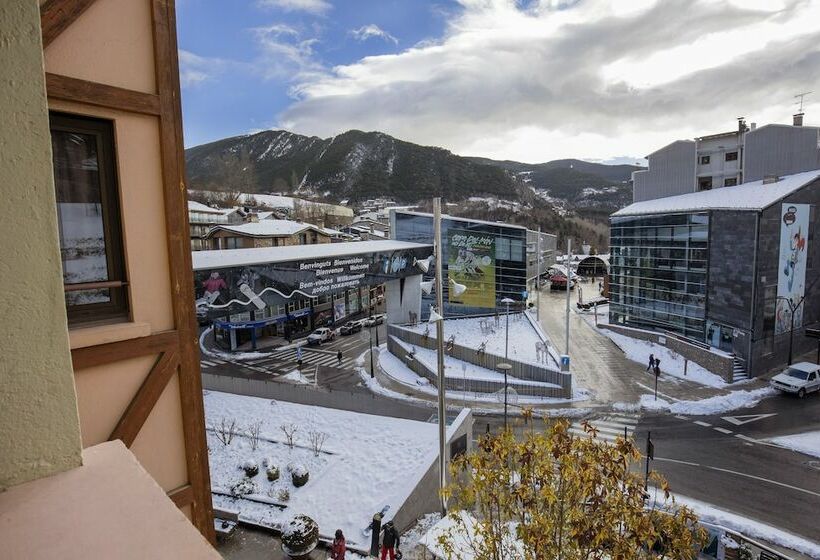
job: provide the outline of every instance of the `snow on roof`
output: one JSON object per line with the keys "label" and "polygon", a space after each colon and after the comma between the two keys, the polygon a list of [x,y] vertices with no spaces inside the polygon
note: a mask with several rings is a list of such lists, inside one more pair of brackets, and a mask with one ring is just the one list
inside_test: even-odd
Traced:
{"label": "snow on roof", "polygon": [[257,213],[257,218],[260,220],[265,220],[269,219],[274,215],[274,211],[262,211]]}
{"label": "snow on roof", "polygon": [[589,261],[597,260],[601,262],[608,268],[610,263],[609,260],[610,254],[602,254],[598,255],[584,255],[578,263],[579,266]]}
{"label": "snow on roof", "polygon": [[234,225],[222,225],[214,227],[209,233],[220,230],[224,230],[250,236],[283,236],[292,235],[307,229],[312,229],[317,231],[321,231],[321,229],[311,224],[286,220],[264,220],[257,222],[252,222]]}
{"label": "snow on roof", "polygon": [[194,201],[188,200],[188,208],[189,212],[204,212],[217,214],[221,214],[223,211],[223,209],[215,208],[210,207],[204,204]]}
{"label": "snow on roof", "polygon": [[290,197],[275,195],[270,195],[250,193],[242,193],[240,196],[242,203],[247,204],[248,200],[255,200],[257,204],[274,208],[288,208],[292,209],[294,206],[294,199]]}
{"label": "snow on roof", "polygon": [[201,251],[192,252],[193,270],[203,270],[305,260],[337,257],[357,254],[428,248],[432,251],[431,245],[400,241],[384,240],[373,240],[369,241],[332,243],[264,248],[234,249]]}
{"label": "snow on roof", "polygon": [[779,181],[764,185],[762,180],[745,183],[737,186],[720,188],[634,203],[616,212],[612,216],[628,216],[702,211],[723,209],[728,210],[761,210],[770,206],[820,177],[820,169],[781,177]]}

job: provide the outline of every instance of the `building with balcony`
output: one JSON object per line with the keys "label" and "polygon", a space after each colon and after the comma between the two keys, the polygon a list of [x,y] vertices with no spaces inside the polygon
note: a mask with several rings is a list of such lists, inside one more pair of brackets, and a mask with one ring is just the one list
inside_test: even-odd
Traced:
{"label": "building with balcony", "polygon": [[803,113],[794,116],[793,125],[773,124],[758,127],[753,122],[749,128],[743,119],[739,119],[738,128],[733,131],[699,137],[694,140],[678,140],[646,156],[648,163],[648,169],[633,172],[633,202],[639,202],[659,198],[732,186],[762,180],[768,176],[781,176],[820,169],[820,127],[803,126]]}
{"label": "building with balcony", "polygon": [[5,180],[2,214],[2,264],[10,280],[0,299],[5,319],[16,325],[1,342],[3,399],[0,411],[0,528],[4,558],[106,558],[139,557],[219,558],[210,545],[214,536],[195,319],[187,211],[184,189],[184,168],[174,2],[166,0],[46,1],[6,0],[0,9],[0,76],[0,139]]}
{"label": "building with balcony", "polygon": [[293,245],[310,245],[332,242],[332,237],[339,233],[334,230],[328,230],[311,224],[287,220],[268,219],[235,225],[220,225],[212,227],[205,236],[204,241],[208,244],[208,248],[213,250],[292,246]]}

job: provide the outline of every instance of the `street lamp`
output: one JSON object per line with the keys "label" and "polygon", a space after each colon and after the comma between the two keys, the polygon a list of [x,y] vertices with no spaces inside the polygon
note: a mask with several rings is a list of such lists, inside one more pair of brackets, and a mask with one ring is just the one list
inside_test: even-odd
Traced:
{"label": "street lamp", "polygon": [[445,494],[447,465],[446,430],[445,377],[443,336],[444,338],[443,319],[443,250],[441,238],[441,198],[436,196],[433,200],[434,214],[434,238],[436,309],[431,309],[429,321],[436,323],[438,390],[438,418],[439,440],[439,491],[441,502],[441,511],[444,516],[447,512],[447,502]]}
{"label": "street lamp", "polygon": [[496,367],[503,372],[504,378],[504,425],[505,431],[507,428],[507,422],[508,414],[507,416],[508,402],[508,373],[511,368],[512,370],[512,365],[508,363],[499,363]]}

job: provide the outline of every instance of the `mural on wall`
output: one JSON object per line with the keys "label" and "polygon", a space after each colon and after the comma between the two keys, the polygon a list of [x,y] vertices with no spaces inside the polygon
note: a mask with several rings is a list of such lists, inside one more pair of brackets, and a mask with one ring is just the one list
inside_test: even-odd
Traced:
{"label": "mural on wall", "polygon": [[775,331],[776,335],[788,332],[792,327],[792,309],[794,309],[793,328],[802,327],[803,307],[801,301],[804,296],[807,258],[807,245],[809,222],[810,205],[783,203],[781,210],[781,225]]}
{"label": "mural on wall", "polygon": [[453,290],[449,289],[449,302],[462,304],[475,307],[494,308],[496,304],[495,243],[495,235],[472,231],[450,228],[448,232],[448,279],[468,287],[461,295],[456,296]]}

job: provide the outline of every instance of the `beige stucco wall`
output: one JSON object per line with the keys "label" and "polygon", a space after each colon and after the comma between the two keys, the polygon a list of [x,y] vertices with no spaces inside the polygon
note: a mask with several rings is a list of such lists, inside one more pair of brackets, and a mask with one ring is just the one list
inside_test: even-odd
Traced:
{"label": "beige stucco wall", "polygon": [[[71,330],[70,336],[73,349],[138,337],[173,329],[174,324],[162,177],[159,120],[155,117],[50,99],[50,109],[112,120],[114,124],[117,172],[120,191],[121,214],[132,323]],[[156,88],[154,68],[150,0],[98,0],[45,50],[45,70],[49,72],[140,91],[154,93]],[[107,440],[127,406],[157,360],[154,355],[78,370],[75,375],[83,447],[89,447]],[[167,492],[188,482],[178,380],[173,376],[130,449],[145,468]]]}
{"label": "beige stucco wall", "polygon": [[0,167],[3,171],[3,202],[0,206],[0,277],[7,279],[0,295],[0,307],[7,325],[0,346],[0,490],[22,482],[63,471],[81,465],[81,447],[63,295],[60,254],[56,221],[56,204],[51,162],[50,138],[46,105],[39,13],[37,3],[30,0],[4,0],[0,5],[0,95]]}
{"label": "beige stucco wall", "polygon": [[151,26],[151,2],[139,0],[97,0],[67,29],[56,38],[45,51],[46,69],[51,72],[57,72],[63,75],[149,93],[156,93]]}

